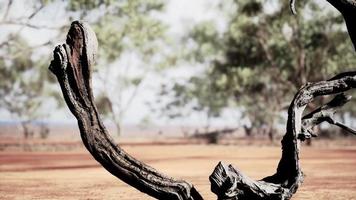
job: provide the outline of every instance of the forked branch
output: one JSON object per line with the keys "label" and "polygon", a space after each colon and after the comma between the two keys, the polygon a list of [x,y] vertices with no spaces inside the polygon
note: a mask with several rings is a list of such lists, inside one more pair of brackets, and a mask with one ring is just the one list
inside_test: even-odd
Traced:
{"label": "forked branch", "polygon": [[135,188],[149,195],[158,199],[187,200],[200,200],[202,198],[192,184],[182,180],[176,180],[166,176],[131,156],[118,146],[109,135],[99,116],[94,100],[91,83],[92,68],[95,61],[97,50],[97,40],[95,34],[92,30],[86,23],[76,21],[71,24],[67,37],[66,44],[57,46],[54,51],[54,57],[49,68],[56,76],[61,87],[64,98],[70,110],[77,119],[82,139],[85,146],[95,159],[107,170],[113,175]]}
{"label": "forked branch", "polygon": [[[166,176],[129,155],[115,143],[109,135],[99,116],[94,100],[91,83],[92,69],[95,60],[97,49],[97,40],[95,34],[88,25],[82,22],[74,21],[71,26],[67,36],[66,44],[57,46],[54,51],[54,57],[49,68],[56,76],[61,87],[64,98],[70,110],[77,119],[83,143],[92,155],[105,169],[118,178],[135,188],[157,199],[182,200],[198,200],[203,199],[191,183],[181,180],[176,180]],[[336,110],[347,102],[350,98],[341,93],[356,87],[356,71],[339,74],[330,80],[313,83],[308,83],[298,91],[289,107],[288,114],[287,130],[282,140],[282,156],[275,174],[258,181],[253,181],[241,172],[230,165],[219,163],[210,177],[212,191],[216,194],[220,200],[230,199],[261,200],[289,200],[303,181],[303,174],[300,167],[298,138],[303,139],[307,138],[311,128],[321,122],[326,121],[341,127],[353,133],[354,130],[334,120],[333,116]],[[308,103],[318,96],[333,94],[337,95],[331,102],[302,117],[303,112]]]}
{"label": "forked branch", "polygon": [[312,137],[316,137],[317,135],[313,133],[313,127],[323,122],[327,122],[330,124],[338,126],[343,129],[353,134],[355,134],[355,130],[341,123],[336,121],[334,118],[334,114],[344,105],[351,100],[351,96],[350,96],[343,93],[336,95],[331,101],[324,105],[318,108],[306,115],[302,118],[302,130],[300,134],[298,135],[298,139],[302,140],[303,142],[305,139],[309,139]]}
{"label": "forked branch", "polygon": [[[333,118],[336,109],[345,104],[351,98],[341,93],[356,87],[356,71],[339,74],[330,80],[313,83],[309,83],[305,85],[298,91],[289,107],[288,114],[287,129],[282,141],[282,156],[275,174],[258,181],[254,181],[249,178],[231,165],[226,165],[220,162],[210,177],[212,191],[217,195],[219,200],[238,199],[251,200],[249,199],[260,200],[286,200],[291,198],[303,181],[303,174],[299,162],[299,142],[298,138],[306,139],[305,133],[312,127],[323,121],[336,124]],[[302,115],[305,108],[315,97],[326,95],[332,95],[338,94],[333,100],[318,109],[303,117]],[[351,130],[351,128],[345,126],[344,128]]]}

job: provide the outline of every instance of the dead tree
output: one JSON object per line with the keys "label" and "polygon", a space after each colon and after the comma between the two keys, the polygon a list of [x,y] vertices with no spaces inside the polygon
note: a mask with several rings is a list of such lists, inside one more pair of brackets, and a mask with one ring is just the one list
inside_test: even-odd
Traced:
{"label": "dead tree", "polygon": [[[303,174],[299,162],[299,140],[309,139],[317,134],[312,133],[312,127],[324,121],[338,126],[356,135],[354,130],[335,120],[333,116],[336,111],[351,99],[351,97],[341,93],[356,87],[356,71],[339,74],[330,80],[313,83],[308,83],[301,88],[295,96],[289,107],[288,113],[287,130],[282,140],[282,156],[275,174],[258,181],[254,181],[249,178],[240,171],[231,165],[227,165],[220,162],[216,167],[210,178],[211,184],[211,190],[217,195],[219,200],[235,199],[256,200],[286,200],[291,198],[303,181]],[[319,96],[330,95],[336,95],[330,102],[303,116],[303,112],[307,105]]]}
{"label": "dead tree", "polygon": [[[286,132],[281,142],[282,146],[282,155],[275,174],[255,182],[231,165],[227,165],[221,162],[217,165],[210,177],[211,186],[211,190],[217,195],[219,200],[235,200],[239,199],[248,200],[287,200],[291,198],[303,181],[303,174],[299,162],[299,153],[300,141],[317,136],[312,131],[313,127],[324,121],[344,129],[347,131],[356,135],[356,131],[337,121],[333,117],[335,112],[346,103],[350,100],[351,97],[341,93],[356,87],[356,71],[352,71],[339,74],[330,80],[313,83],[308,83],[301,88],[295,96],[288,109],[288,118]],[[328,0],[328,2],[341,12],[345,20],[348,31],[355,48],[356,48],[356,27],[354,23],[356,16],[356,0]],[[325,95],[335,95],[334,99],[310,113],[303,116],[303,112],[307,105],[317,97]],[[290,6],[293,13],[296,13],[294,4],[296,0],[290,0]]]}
{"label": "dead tree", "polygon": [[95,34],[92,30],[86,23],[76,21],[71,24],[65,44],[57,46],[54,51],[54,58],[51,63],[49,68],[56,76],[60,85],[64,98],[70,110],[77,119],[82,139],[85,146],[95,159],[108,171],[115,176],[138,190],[158,199],[187,200],[198,200],[203,199],[191,183],[181,180],[176,180],[165,175],[131,156],[118,146],[109,135],[101,120],[94,102],[91,79],[93,66],[97,51],[97,40]]}
{"label": "dead tree", "polygon": [[[58,45],[54,51],[54,57],[49,68],[56,76],[60,85],[64,98],[70,110],[77,119],[82,139],[85,146],[92,155],[105,169],[118,178],[135,188],[157,199],[182,200],[198,200],[203,199],[193,185],[185,181],[171,178],[150,167],[131,156],[118,146],[109,135],[101,120],[94,102],[91,79],[93,66],[97,51],[97,40],[95,34],[88,25],[82,22],[74,21],[71,26],[67,36],[66,44]],[[219,200],[237,199],[252,200],[289,200],[303,181],[303,175],[299,162],[299,141],[308,139],[315,135],[312,131],[312,127],[324,121],[328,122],[355,134],[354,130],[334,120],[333,116],[337,109],[349,101],[350,97],[341,93],[356,87],[356,71],[339,74],[330,80],[313,83],[309,83],[302,87],[295,96],[288,110],[287,130],[282,140],[282,156],[275,174],[258,181],[253,181],[241,172],[230,165],[219,163],[210,177],[211,189],[217,195]],[[303,116],[303,112],[306,106],[315,98],[324,95],[336,95],[333,100],[310,113]],[[340,0],[340,2],[355,2],[350,0]],[[354,34],[348,25],[350,35]],[[350,37],[355,39],[355,34]]]}

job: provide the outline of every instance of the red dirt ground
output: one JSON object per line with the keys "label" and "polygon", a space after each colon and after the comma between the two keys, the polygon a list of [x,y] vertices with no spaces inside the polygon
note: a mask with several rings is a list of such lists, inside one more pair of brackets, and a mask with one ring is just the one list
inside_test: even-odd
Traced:
{"label": "red dirt ground", "polygon": [[[110,199],[131,200],[138,199],[143,200],[152,198],[128,186],[108,173],[94,161],[86,150],[71,152],[0,152],[0,199]],[[280,148],[276,146],[257,147],[253,146],[213,145],[138,145],[125,145],[124,149],[133,155],[165,173],[176,178],[182,178],[194,184],[206,199],[216,199],[215,195],[210,191],[210,184],[208,178],[214,167],[220,160],[238,167],[252,178],[259,179],[274,173],[280,157]],[[304,183],[292,199],[297,200],[335,200],[356,199],[356,146],[330,147],[303,147],[300,157],[303,171],[306,175]]]}

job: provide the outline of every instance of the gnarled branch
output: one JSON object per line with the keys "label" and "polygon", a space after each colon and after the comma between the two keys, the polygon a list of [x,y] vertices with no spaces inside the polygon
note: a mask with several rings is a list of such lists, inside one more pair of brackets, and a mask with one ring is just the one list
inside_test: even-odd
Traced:
{"label": "gnarled branch", "polygon": [[68,33],[66,43],[56,47],[54,51],[54,57],[49,68],[56,76],[61,87],[64,98],[70,110],[77,119],[82,139],[85,146],[95,159],[107,170],[112,174],[126,183],[147,194],[158,199],[193,200],[200,200],[202,198],[193,185],[185,181],[173,179],[162,174],[158,171],[135,159],[118,146],[109,135],[99,116],[94,100],[91,83],[92,68],[95,61],[97,50],[97,40],[95,34],[90,27],[85,23],[76,21],[71,24],[70,29]]}
{"label": "gnarled branch", "polygon": [[334,115],[337,111],[339,109],[344,105],[351,100],[351,96],[350,96],[343,93],[336,95],[331,101],[324,105],[318,108],[306,115],[302,118],[302,130],[300,134],[298,135],[298,139],[302,140],[303,142],[305,139],[309,139],[312,137],[316,137],[317,135],[313,133],[312,128],[313,130],[313,127],[323,122],[327,122],[333,125],[339,126],[341,128],[353,134],[355,134],[353,129],[350,128],[339,122],[335,122]]}
{"label": "gnarled branch", "polygon": [[[113,175],[139,190],[158,199],[198,200],[203,198],[189,182],[168,177],[158,171],[135,159],[113,142],[100,118],[94,100],[91,83],[92,67],[95,61],[97,46],[97,40],[95,34],[88,25],[82,22],[76,21],[72,24],[67,36],[66,44],[57,46],[54,51],[54,57],[49,68],[56,76],[61,87],[64,98],[70,110],[77,119],[83,142],[87,149],[98,162]],[[333,116],[335,110],[347,102],[349,98],[341,93],[356,87],[356,71],[339,74],[330,80],[313,83],[308,83],[298,91],[289,107],[288,114],[287,130],[282,140],[282,156],[275,174],[258,181],[254,181],[232,166],[219,163],[210,177],[212,191],[221,199],[246,199],[285,200],[290,199],[303,181],[303,175],[299,163],[299,151],[298,138],[307,137],[306,133],[312,127],[323,121],[339,126],[355,134],[353,129],[334,121]],[[303,117],[302,115],[305,108],[316,96],[339,94],[331,102],[308,114]]]}
{"label": "gnarled branch", "polygon": [[[288,112],[287,130],[282,140],[282,156],[275,174],[258,181],[253,181],[241,172],[230,165],[219,163],[210,177],[212,191],[217,195],[219,200],[237,199],[272,200],[286,200],[291,198],[303,181],[303,174],[299,162],[299,145],[298,137],[304,134],[307,129],[323,121],[334,121],[331,120],[335,110],[343,105],[351,98],[340,93],[341,93],[356,87],[356,71],[339,74],[330,80],[313,83],[308,83],[301,88],[295,96],[289,107]],[[305,108],[315,97],[326,95],[331,95],[338,94],[332,101],[307,115],[303,117],[302,115]]]}

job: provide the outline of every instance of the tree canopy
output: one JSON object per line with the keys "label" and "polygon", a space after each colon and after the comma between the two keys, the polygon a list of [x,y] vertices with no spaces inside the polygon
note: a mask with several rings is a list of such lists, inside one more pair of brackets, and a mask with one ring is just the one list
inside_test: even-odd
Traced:
{"label": "tree canopy", "polygon": [[194,106],[206,110],[208,114],[219,115],[224,107],[241,107],[245,114],[250,120],[255,128],[267,125],[271,127],[270,134],[275,132],[273,128],[281,117],[281,111],[286,109],[290,100],[299,87],[308,82],[325,80],[339,72],[354,69],[356,61],[350,40],[346,30],[342,16],[338,13],[313,1],[297,1],[299,10],[296,16],[291,15],[288,2],[277,0],[262,1],[256,0],[244,0],[242,1],[223,1],[220,6],[221,14],[227,16],[227,30],[219,30],[213,21],[207,21],[196,25],[185,40],[195,43],[195,48],[191,48],[187,57],[192,60],[192,65],[203,62],[206,66],[203,74],[195,74],[185,83],[175,83],[172,87],[165,90],[171,90],[176,98],[167,105],[164,109],[173,111],[177,107],[191,106],[190,102],[194,102]]}
{"label": "tree canopy", "polygon": [[[2,2],[0,26],[6,30],[4,36],[0,42],[1,49],[0,56],[1,71],[0,94],[5,97],[0,100],[0,107],[18,116],[20,120],[28,120],[38,118],[43,118],[46,114],[41,114],[39,105],[48,103],[48,97],[53,97],[58,100],[58,105],[61,106],[62,99],[58,97],[58,89],[50,86],[54,78],[49,76],[43,63],[47,63],[50,57],[47,50],[45,56],[42,50],[52,48],[56,40],[64,36],[64,30],[73,19],[86,21],[92,24],[97,35],[100,46],[98,66],[95,70],[97,79],[101,83],[96,85],[98,100],[97,104],[104,115],[115,123],[119,132],[122,118],[137,93],[140,86],[149,72],[156,70],[163,61],[163,56],[157,53],[166,41],[165,33],[166,27],[157,16],[162,10],[165,4],[162,0],[98,1],[75,0],[61,1],[54,0],[44,1],[27,1],[27,12],[21,13],[15,13],[20,7],[21,1],[10,0]],[[53,37],[49,36],[44,37],[45,42],[39,45],[33,45],[27,44],[29,30],[39,31],[49,30]],[[134,64],[138,69],[133,69],[137,72],[132,75],[128,73]],[[54,19],[56,15],[62,15],[62,20]],[[56,10],[56,14],[49,14],[52,10]]]}

